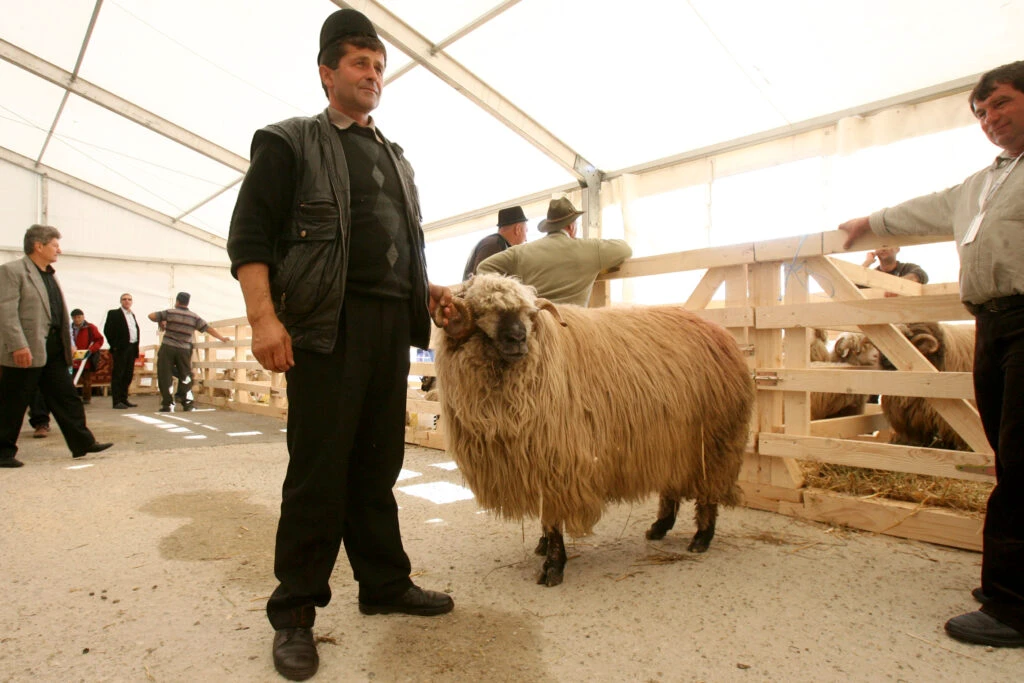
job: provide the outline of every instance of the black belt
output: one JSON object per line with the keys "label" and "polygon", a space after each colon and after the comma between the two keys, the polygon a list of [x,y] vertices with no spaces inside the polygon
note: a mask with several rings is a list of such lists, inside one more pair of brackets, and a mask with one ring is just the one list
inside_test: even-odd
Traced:
{"label": "black belt", "polygon": [[964,302],[965,307],[975,316],[981,313],[998,313],[1007,311],[1021,307],[1024,307],[1024,295],[1010,295],[1012,296],[999,297],[991,299],[981,304],[976,304]]}

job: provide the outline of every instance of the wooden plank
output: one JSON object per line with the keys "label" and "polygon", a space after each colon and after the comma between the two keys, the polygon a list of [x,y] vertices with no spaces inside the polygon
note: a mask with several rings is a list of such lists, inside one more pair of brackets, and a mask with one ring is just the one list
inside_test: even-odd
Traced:
{"label": "wooden plank", "polygon": [[240,369],[244,370],[255,369],[263,369],[258,361],[199,361],[193,363],[193,368],[212,369]]}
{"label": "wooden plank", "polygon": [[754,261],[758,262],[803,260],[809,256],[822,255],[822,233],[815,233],[770,240],[761,241],[754,243]]}
{"label": "wooden plank", "polygon": [[287,409],[259,403],[242,403],[222,397],[204,397],[201,402],[205,404],[211,404],[231,410],[253,414],[264,415],[284,419],[287,417]]}
{"label": "wooden plank", "polygon": [[757,368],[758,389],[766,391],[804,391],[855,394],[873,394],[932,397],[974,400],[973,374],[964,372],[929,372],[870,370],[854,366],[824,368],[813,366],[807,369],[775,368]]}
{"label": "wooden plank", "polygon": [[[810,436],[837,438],[843,439],[887,429],[888,423],[884,416],[879,412],[874,412],[861,415],[816,420],[811,423],[810,430]],[[869,405],[865,407],[878,409],[878,405]]]}
{"label": "wooden plank", "polygon": [[622,264],[617,272],[604,274],[597,278],[601,280],[619,278],[636,277],[703,269],[734,265],[743,265],[753,262],[753,244],[740,244],[731,246],[702,249],[629,259]]}
{"label": "wooden plank", "polygon": [[430,362],[411,362],[409,375],[424,376],[436,376],[434,363]]}
{"label": "wooden plank", "polygon": [[829,258],[833,265],[845,274],[853,283],[879,289],[900,295],[919,296],[923,295],[923,287],[921,283],[904,278],[895,276],[878,270],[865,268],[857,264],[839,259]]}
{"label": "wooden plank", "polygon": [[986,475],[958,471],[956,465],[976,465],[989,466],[994,463],[994,456],[989,454],[863,442],[851,442],[839,439],[807,436],[772,434],[761,434],[759,440],[759,454],[767,456],[787,457],[826,463],[984,482],[992,482],[993,478]]}
{"label": "wooden plank", "polygon": [[405,434],[405,442],[425,447],[445,451],[443,434],[435,430],[429,430],[407,427]]}
{"label": "wooden plank", "polygon": [[804,489],[798,488],[783,488],[751,481],[741,480],[739,484],[743,494],[743,506],[745,507],[776,512],[780,512],[780,502],[797,503],[802,503]]}
{"label": "wooden plank", "polygon": [[286,393],[286,387],[275,387],[269,382],[254,382],[218,379],[212,380],[203,380],[203,386],[206,387],[227,389],[248,392],[262,393],[266,394],[275,392],[282,393]]}
{"label": "wooden plank", "polygon": [[437,401],[430,401],[418,399],[407,399],[406,407],[406,411],[412,413],[418,413],[434,415],[441,415],[441,403]]}
{"label": "wooden plank", "polygon": [[689,310],[698,310],[705,309],[711,301],[720,286],[724,283],[727,273],[727,269],[721,268],[713,268],[706,271],[683,306],[685,308]]}
{"label": "wooden plank", "polygon": [[[869,233],[857,239],[855,251],[873,250],[884,247],[907,246],[951,241],[951,235],[889,235],[881,236]],[[847,233],[838,230],[822,232],[822,254],[850,253],[843,246],[848,237]]]}
{"label": "wooden plank", "polygon": [[752,327],[754,323],[754,315],[753,308],[749,307],[730,307],[728,308],[720,308],[696,310],[692,311],[704,319],[724,327],[731,327],[735,328]]}
{"label": "wooden plank", "polygon": [[841,325],[872,325],[915,322],[925,320],[949,321],[974,319],[964,307],[956,293],[913,297],[899,297],[845,301],[834,300],[830,303],[811,303],[787,306],[758,306],[755,311],[757,329],[777,329],[799,326],[832,328]]}
{"label": "wooden plank", "polygon": [[848,526],[873,532],[981,552],[982,547],[982,532],[983,520],[942,509],[925,507],[896,501],[866,500],[840,494],[805,488],[802,504],[780,502],[780,512],[801,518],[841,526]]}

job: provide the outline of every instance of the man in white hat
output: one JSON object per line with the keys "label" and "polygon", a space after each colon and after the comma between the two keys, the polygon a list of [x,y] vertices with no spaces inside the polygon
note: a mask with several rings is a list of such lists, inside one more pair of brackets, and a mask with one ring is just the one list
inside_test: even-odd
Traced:
{"label": "man in white hat", "polygon": [[535,288],[539,296],[556,303],[586,306],[589,301],[594,282],[601,272],[619,265],[633,254],[627,241],[616,239],[577,239],[577,219],[584,213],[577,210],[566,197],[550,201],[546,219],[540,222],[538,230],[547,234],[545,238],[508,249],[488,258],[478,266],[477,273],[493,273],[518,277],[522,282]]}

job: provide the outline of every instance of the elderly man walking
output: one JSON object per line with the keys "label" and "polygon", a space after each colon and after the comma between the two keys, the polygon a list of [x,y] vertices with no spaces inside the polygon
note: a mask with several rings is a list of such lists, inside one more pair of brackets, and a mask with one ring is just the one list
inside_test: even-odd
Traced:
{"label": "elderly man walking", "polygon": [[38,386],[61,430],[72,456],[76,458],[108,449],[113,443],[98,443],[86,425],[85,412],[68,372],[73,356],[68,310],[53,267],[60,254],[60,232],[52,226],[32,225],[24,235],[24,258],[0,265],[0,434],[0,467],[19,467],[24,464],[16,458],[18,438],[26,410]]}

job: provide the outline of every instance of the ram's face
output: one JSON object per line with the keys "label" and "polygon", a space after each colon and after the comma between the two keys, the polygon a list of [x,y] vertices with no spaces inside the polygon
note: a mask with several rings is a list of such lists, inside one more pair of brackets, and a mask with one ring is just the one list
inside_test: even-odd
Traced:
{"label": "ram's face", "polygon": [[[895,326],[937,369],[942,370],[945,366],[944,359],[945,351],[943,342],[944,336],[940,327],[934,323],[916,323],[911,325],[899,324]],[[880,361],[881,367],[887,370],[896,370],[895,366],[890,359],[883,354]]]}
{"label": "ram's face", "polygon": [[529,340],[533,332],[536,317],[541,310],[548,310],[561,322],[556,308],[548,301],[536,298],[534,290],[514,279],[492,275],[480,275],[471,279],[463,289],[455,294],[449,319],[444,328],[449,339],[458,346],[472,337],[484,340],[484,353],[496,361],[508,364],[517,363],[529,353]]}
{"label": "ram's face", "polygon": [[531,291],[516,281],[506,278],[495,280],[478,280],[466,291],[466,301],[470,308],[476,328],[485,336],[500,359],[506,363],[513,363],[525,357],[528,352],[528,339],[533,329],[533,317],[536,313],[535,299]]}

